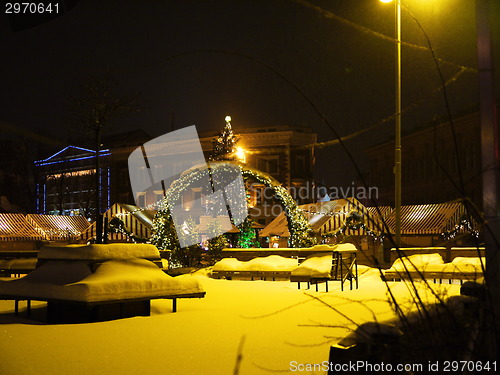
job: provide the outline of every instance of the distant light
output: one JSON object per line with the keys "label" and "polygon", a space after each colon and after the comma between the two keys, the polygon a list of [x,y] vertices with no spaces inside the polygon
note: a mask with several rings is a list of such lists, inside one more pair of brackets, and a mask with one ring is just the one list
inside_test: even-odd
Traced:
{"label": "distant light", "polygon": [[226,123],[227,122],[230,122],[231,120],[231,116],[227,115],[225,118]]}
{"label": "distant light", "polygon": [[188,226],[186,222],[187,221],[184,221],[181,227],[181,231],[182,230],[184,234],[189,235],[190,233],[189,227]]}
{"label": "distant light", "polygon": [[245,151],[244,149],[240,147],[236,147],[235,155],[239,161],[243,162],[244,163],[246,162],[246,158]]}
{"label": "distant light", "polygon": [[393,1],[394,0],[379,0],[384,3],[389,3]]}

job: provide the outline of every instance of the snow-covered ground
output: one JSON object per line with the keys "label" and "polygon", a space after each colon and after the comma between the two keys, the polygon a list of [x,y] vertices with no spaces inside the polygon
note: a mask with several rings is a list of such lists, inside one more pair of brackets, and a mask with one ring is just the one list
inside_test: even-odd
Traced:
{"label": "snow-covered ground", "polygon": [[[233,373],[240,343],[242,357],[239,374],[269,374],[269,370],[285,373],[291,372],[291,363],[320,363],[328,359],[329,346],[348,333],[347,327],[376,319],[380,321],[392,319],[393,313],[387,301],[385,284],[380,281],[378,271],[361,267],[360,289],[341,292],[339,282],[330,282],[330,293],[298,290],[296,284],[285,281],[242,281],[214,280],[201,275],[196,277],[207,292],[205,299],[179,300],[179,312],[171,314],[171,300],[156,300],[152,301],[152,316],[132,318],[98,323],[70,325],[46,325],[24,318],[25,312],[21,310],[21,318],[13,317],[13,301],[0,301],[0,327],[2,338],[0,342],[0,375],[52,374],[121,375],[135,374],[209,374],[220,375]],[[393,292],[402,301],[407,300],[408,290],[404,283],[390,283]],[[458,285],[435,285],[451,294],[458,294]],[[34,316],[43,316],[42,303],[35,303]]]}

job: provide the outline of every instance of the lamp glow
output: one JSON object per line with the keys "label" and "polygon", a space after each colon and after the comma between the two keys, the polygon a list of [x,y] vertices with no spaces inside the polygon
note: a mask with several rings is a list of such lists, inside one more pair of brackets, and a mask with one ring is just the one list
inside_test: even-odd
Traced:
{"label": "lamp glow", "polygon": [[236,156],[238,160],[244,163],[245,163],[246,159],[245,150],[243,148],[239,147],[237,147],[235,152],[235,156]]}

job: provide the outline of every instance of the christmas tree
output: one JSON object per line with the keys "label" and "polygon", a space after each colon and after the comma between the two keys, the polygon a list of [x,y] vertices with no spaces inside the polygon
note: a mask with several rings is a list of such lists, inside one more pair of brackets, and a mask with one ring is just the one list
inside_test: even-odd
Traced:
{"label": "christmas tree", "polygon": [[252,228],[253,220],[248,216],[242,223],[238,225],[239,232],[237,236],[237,247],[242,248],[246,248],[261,247],[257,240],[255,231],[253,227]]}
{"label": "christmas tree", "polygon": [[191,217],[185,221],[183,225],[179,234],[186,243],[194,243],[194,244],[183,248],[179,248],[176,252],[172,254],[172,258],[171,258],[173,262],[185,267],[191,267],[198,266],[201,262],[202,249],[200,245],[200,238],[199,234],[197,230],[197,224]]}
{"label": "christmas tree", "polygon": [[231,121],[231,117],[227,115],[225,119],[226,123],[222,132],[218,134],[217,138],[212,141],[212,152],[209,158],[210,161],[233,160],[234,156],[233,155],[235,151],[235,146],[238,141],[237,137],[233,133],[230,121]]}
{"label": "christmas tree", "polygon": [[169,208],[159,210],[155,217],[153,226],[152,231],[151,242],[160,249],[175,251],[179,246],[179,242],[176,230]]}
{"label": "christmas tree", "polygon": [[153,234],[151,238],[151,242],[160,249],[165,250],[171,250],[169,257],[169,267],[192,267],[200,264],[202,251],[199,241],[200,237],[197,231],[197,226],[193,219],[189,218],[183,225],[179,234],[184,241],[195,244],[182,248],[179,241],[178,236],[170,211],[167,209],[165,210],[160,210],[156,216],[153,228]]}
{"label": "christmas tree", "polygon": [[216,261],[221,259],[221,255],[222,249],[228,247],[228,242],[227,238],[223,235],[218,235],[221,231],[221,225],[219,219],[213,218],[208,224],[207,229],[207,233],[210,238],[207,242],[208,251],[207,253],[209,262],[214,263]]}

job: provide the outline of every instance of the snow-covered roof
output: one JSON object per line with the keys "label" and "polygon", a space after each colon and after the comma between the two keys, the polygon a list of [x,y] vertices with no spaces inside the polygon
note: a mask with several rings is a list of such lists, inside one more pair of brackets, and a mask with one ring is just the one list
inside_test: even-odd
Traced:
{"label": "snow-covered roof", "polygon": [[289,237],[290,235],[288,228],[288,223],[284,212],[281,212],[278,216],[265,227],[260,233],[260,237],[278,236],[283,237]]}

